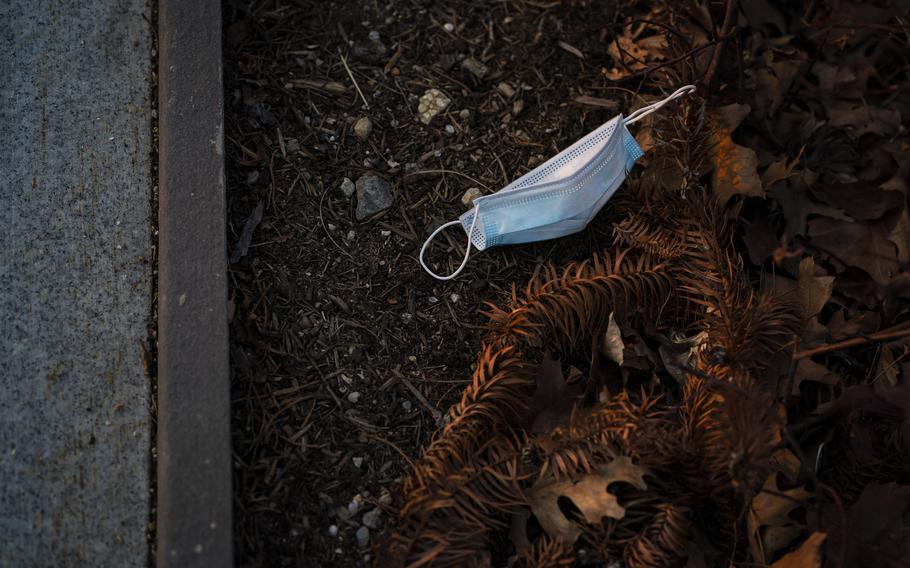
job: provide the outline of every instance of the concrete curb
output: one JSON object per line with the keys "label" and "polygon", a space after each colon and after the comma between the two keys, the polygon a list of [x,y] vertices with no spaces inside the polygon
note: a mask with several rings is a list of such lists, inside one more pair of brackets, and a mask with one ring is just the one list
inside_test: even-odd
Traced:
{"label": "concrete curb", "polygon": [[187,566],[232,566],[230,406],[225,226],[226,208],[223,139],[223,99],[220,1],[216,0],[159,0],[159,287],[157,521],[157,563],[158,567]]}

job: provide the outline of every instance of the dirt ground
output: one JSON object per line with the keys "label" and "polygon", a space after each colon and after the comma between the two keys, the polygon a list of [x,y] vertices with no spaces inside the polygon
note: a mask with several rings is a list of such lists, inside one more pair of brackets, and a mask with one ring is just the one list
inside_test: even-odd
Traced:
{"label": "dirt ground", "polygon": [[[656,145],[630,176],[655,195],[665,189],[686,200],[688,190],[717,201],[734,227],[735,263],[747,286],[786,296],[801,327],[774,356],[782,361],[762,376],[790,436],[781,451],[815,459],[792,458],[745,497],[730,540],[709,554],[697,538],[675,553],[715,558],[691,565],[770,564],[805,542],[806,555],[823,549],[835,566],[906,557],[900,544],[910,532],[898,500],[910,510],[910,443],[903,432],[910,421],[910,217],[907,194],[910,157],[910,49],[907,8],[891,1],[627,3],[570,1],[334,2],[228,0],[224,5],[226,139],[228,162],[236,554],[241,566],[363,566],[392,512],[391,497],[465,386],[485,331],[484,302],[501,303],[546,263],[564,264],[611,246],[616,212],[609,204],[582,233],[560,239],[475,253],[459,278],[442,283],[425,274],[416,257],[432,230],[468,210],[462,196],[493,193],[612,117],[633,110],[682,81],[697,83],[704,104],[663,123],[633,126],[633,134]],[[435,270],[450,273],[462,261],[464,234],[451,228],[428,252]],[[388,187],[392,203],[372,216],[361,216],[363,178]],[[421,100],[433,89],[450,101],[436,117],[421,122]],[[669,369],[653,357],[645,370],[669,384]],[[496,553],[509,553],[511,544],[495,542]]]}
{"label": "dirt ground", "polygon": [[[523,283],[542,260],[558,262],[585,257],[609,240],[609,212],[605,210],[587,230],[567,239],[475,253],[461,277],[442,283],[426,275],[416,260],[421,245],[433,228],[465,212],[461,197],[472,186],[490,194],[625,108],[629,94],[607,86],[599,66],[586,63],[606,49],[600,37],[621,16],[606,2],[580,9],[535,2],[401,2],[386,6],[375,2],[226,2],[224,11],[227,144],[232,251],[231,276],[236,550],[241,566],[358,565],[365,556],[355,537],[363,513],[379,507],[432,434],[440,417],[461,392],[479,345],[482,303],[505,298],[514,282]],[[356,221],[354,199],[340,190],[345,177],[355,182],[363,174],[377,174],[389,182],[394,199],[392,207],[368,220]],[[461,259],[464,236],[453,230],[429,252],[438,272],[451,271]],[[417,120],[418,99],[433,87],[453,101],[427,126]],[[364,116],[373,123],[366,141],[354,136],[353,123]],[[470,56],[488,69],[482,77],[462,65]],[[244,226],[252,238],[243,246]]]}

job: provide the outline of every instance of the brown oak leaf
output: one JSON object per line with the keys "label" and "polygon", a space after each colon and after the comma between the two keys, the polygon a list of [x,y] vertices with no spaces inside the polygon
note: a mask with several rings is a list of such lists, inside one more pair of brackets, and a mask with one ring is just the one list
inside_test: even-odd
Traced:
{"label": "brown oak leaf", "polygon": [[647,470],[635,465],[627,456],[620,456],[608,464],[597,468],[577,481],[568,480],[560,481],[544,481],[539,479],[530,490],[528,498],[532,511],[546,532],[552,537],[573,544],[581,534],[581,529],[578,524],[563,513],[558,502],[561,497],[569,499],[578,508],[587,523],[599,524],[604,516],[621,520],[625,515],[625,510],[619,503],[616,497],[608,491],[608,485],[617,482],[626,482],[642,490],[648,489],[643,477]]}
{"label": "brown oak leaf", "polygon": [[824,532],[814,532],[802,543],[798,549],[787,554],[772,564],[770,568],[819,568],[821,565],[822,555],[822,551],[821,547],[827,536]]}
{"label": "brown oak leaf", "polygon": [[710,157],[713,168],[712,175],[712,189],[721,202],[725,203],[735,195],[765,197],[765,191],[757,171],[758,161],[755,151],[733,142],[731,135],[751,111],[748,105],[733,104],[711,110],[710,119],[713,128],[711,139]]}
{"label": "brown oak leaf", "polygon": [[878,284],[887,284],[898,269],[897,248],[889,239],[889,231],[884,223],[874,222],[847,222],[821,217],[808,221],[808,232],[813,244],[834,255],[844,262],[865,270]]}

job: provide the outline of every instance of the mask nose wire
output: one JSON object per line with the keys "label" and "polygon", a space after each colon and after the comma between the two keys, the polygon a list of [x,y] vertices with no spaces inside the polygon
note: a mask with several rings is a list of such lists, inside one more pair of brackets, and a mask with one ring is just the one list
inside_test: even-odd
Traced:
{"label": "mask nose wire", "polygon": [[645,106],[633,112],[624,120],[624,124],[629,125],[656,111],[670,102],[687,94],[696,90],[695,85],[687,85],[680,88],[664,99],[654,103]]}
{"label": "mask nose wire", "polygon": [[424,255],[427,248],[431,241],[444,229],[451,226],[461,224],[459,220],[448,222],[439,227],[427,238],[422,247],[419,254],[419,261],[421,265],[428,274],[437,279],[444,281],[452,279],[459,275],[466,266],[470,255],[472,244],[471,238],[479,215],[479,206],[475,205],[473,218],[468,233],[467,243],[464,257],[459,267],[451,274],[447,276],[443,276],[436,273],[430,269],[424,260]]}

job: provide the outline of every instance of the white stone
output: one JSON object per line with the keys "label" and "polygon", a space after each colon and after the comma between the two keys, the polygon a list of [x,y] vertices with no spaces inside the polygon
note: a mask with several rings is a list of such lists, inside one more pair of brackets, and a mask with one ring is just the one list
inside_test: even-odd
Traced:
{"label": "white stone", "polygon": [[476,187],[472,187],[466,190],[461,199],[462,204],[466,206],[470,205],[473,200],[481,196],[483,191]]}
{"label": "white stone", "polygon": [[433,118],[448,107],[451,101],[447,96],[437,89],[432,88],[427,90],[419,100],[418,113],[420,121],[424,124],[429,124]]}

